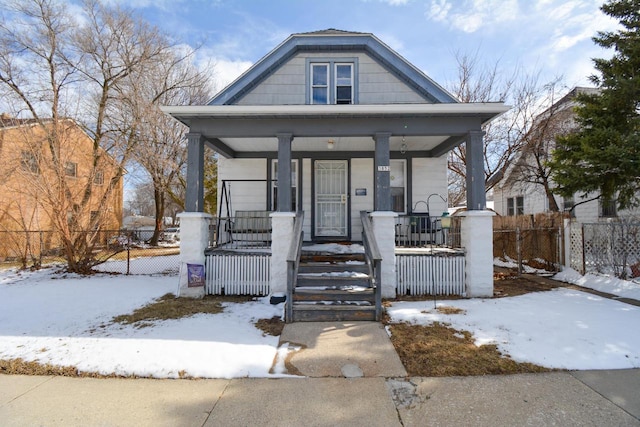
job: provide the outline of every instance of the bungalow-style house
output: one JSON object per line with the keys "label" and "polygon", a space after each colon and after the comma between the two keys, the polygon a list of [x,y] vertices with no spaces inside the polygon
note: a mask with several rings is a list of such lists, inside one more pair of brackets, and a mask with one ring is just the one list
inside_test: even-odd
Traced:
{"label": "bungalow-style house", "polygon": [[549,168],[543,164],[551,158],[551,152],[555,147],[555,137],[572,131],[576,126],[574,109],[576,105],[575,96],[580,93],[597,94],[598,88],[576,87],[534,119],[531,133],[533,137],[530,142],[522,147],[513,163],[507,169],[499,183],[494,188],[494,209],[500,215],[512,216],[517,215],[527,215],[555,211],[569,211],[573,220],[579,223],[593,223],[631,215],[637,215],[638,211],[628,210],[618,212],[615,201],[605,201],[597,197],[596,193],[585,196],[577,194],[570,198],[565,198],[553,193],[554,182],[549,178],[547,185],[550,191],[546,190],[541,179],[543,175],[549,176]]}
{"label": "bungalow-style house", "polygon": [[[123,193],[122,177],[110,192],[104,191],[117,172],[117,166],[110,155],[104,151],[96,158],[92,141],[76,123],[69,119],[61,120],[57,125],[58,138],[60,142],[57,153],[58,163],[54,162],[47,142],[54,125],[53,121],[16,118],[4,113],[0,117],[0,177],[2,184],[0,188],[0,230],[4,239],[0,249],[0,259],[30,256],[40,257],[41,252],[52,251],[60,247],[60,242],[53,230],[56,213],[68,214],[82,205],[85,210],[77,216],[83,221],[78,225],[103,230],[119,230],[121,226]],[[70,197],[60,197],[55,190],[60,190],[59,181],[62,174],[65,178],[65,190]],[[87,183],[94,189],[89,197],[86,191]],[[55,170],[59,166],[64,170]]]}
{"label": "bungalow-style house", "polygon": [[[235,227],[237,232],[261,233],[270,246],[267,294],[286,296],[288,321],[306,318],[295,314],[295,303],[304,299],[311,277],[302,278],[299,242],[363,242],[370,287],[375,289],[379,315],[379,298],[408,292],[398,284],[397,245],[423,249],[422,257],[435,259],[434,246],[443,244],[443,237],[423,238],[424,234],[442,232],[437,218],[447,209],[447,153],[461,143],[467,143],[467,208],[461,226],[461,249],[455,253],[464,262],[461,294],[471,297],[493,295],[492,256],[492,213],[486,211],[482,154],[483,124],[509,109],[500,103],[462,103],[372,34],[329,30],[291,35],[204,106],[164,106],[164,111],[189,127],[186,212],[181,215],[181,258],[184,263],[205,264],[205,251],[208,246],[210,215],[203,214],[203,150],[208,147],[219,153],[218,174],[221,212],[213,224],[219,235]],[[416,282],[430,282],[435,293],[436,266],[428,263],[408,269]],[[304,269],[329,276],[335,285],[340,275],[323,272],[319,265],[304,265]],[[442,283],[448,280],[447,266],[437,271]],[[194,294],[183,277],[181,294]],[[245,269],[230,262],[226,268]],[[216,276],[207,264],[207,275]],[[414,245],[403,244],[415,240]]]}

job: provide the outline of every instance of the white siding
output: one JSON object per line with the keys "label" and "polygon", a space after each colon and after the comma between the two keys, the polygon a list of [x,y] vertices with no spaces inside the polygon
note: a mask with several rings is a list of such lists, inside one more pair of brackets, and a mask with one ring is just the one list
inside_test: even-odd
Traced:
{"label": "white siding", "polygon": [[[373,159],[359,158],[351,159],[351,192],[350,196],[351,206],[351,232],[353,241],[362,241],[362,224],[360,218],[360,211],[364,210],[369,211],[373,210],[374,196],[374,187],[373,172],[374,164]],[[359,188],[365,188],[367,193],[366,196],[356,196],[355,191]]]}
{"label": "white siding", "polygon": [[356,90],[358,94],[360,104],[409,103],[423,103],[428,101],[406,84],[366,54],[353,52],[328,52],[324,53],[299,53],[289,60],[237,102],[241,105],[295,105],[306,104],[307,58],[328,59],[348,59],[357,58],[358,68],[357,85]]}
{"label": "white siding", "polygon": [[[227,182],[228,195],[229,195],[232,217],[236,210],[263,210],[267,209],[267,184],[264,180],[263,182]],[[254,179],[266,180],[267,174],[267,159],[226,159],[219,156],[218,163],[218,204],[222,196],[222,192],[221,188],[223,179],[241,179],[243,180]],[[225,205],[222,208],[222,217],[227,215]]]}
{"label": "white siding", "polygon": [[[411,206],[412,210],[419,212],[427,212],[427,206],[426,202],[431,194],[437,194],[447,199],[447,160],[446,155],[436,158],[414,158],[412,162],[412,198],[413,206]],[[429,200],[430,215],[438,216],[447,210],[447,205],[440,197],[434,196]]]}

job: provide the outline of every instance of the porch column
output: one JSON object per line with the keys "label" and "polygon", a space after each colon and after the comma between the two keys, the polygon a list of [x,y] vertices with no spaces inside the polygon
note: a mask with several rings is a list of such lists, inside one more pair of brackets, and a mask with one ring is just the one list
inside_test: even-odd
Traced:
{"label": "porch column", "polygon": [[291,152],[292,134],[288,133],[277,133],[278,143],[278,168],[277,177],[278,183],[277,206],[277,212],[291,212]]}
{"label": "porch column", "polygon": [[194,212],[184,212],[177,215],[180,220],[180,262],[179,297],[202,298],[205,294],[205,288],[204,284],[195,286],[192,280],[192,286],[189,286],[189,281],[188,264],[205,266],[205,250],[207,249],[209,241],[209,224],[212,216],[206,213]]}
{"label": "porch column", "polygon": [[200,133],[187,133],[188,150],[187,171],[187,181],[185,207],[185,212],[203,212],[204,200],[204,142]]}
{"label": "porch column", "polygon": [[374,163],[375,185],[374,199],[375,207],[374,211],[392,211],[390,185],[390,151],[389,142],[391,133],[385,132],[380,132],[375,134],[375,156]]}
{"label": "porch column", "polygon": [[[270,267],[270,295],[273,297],[280,297],[286,295],[287,285],[287,258],[293,235],[294,222],[296,213],[291,212],[275,212],[270,214],[272,222],[272,233]],[[280,205],[280,198],[278,202]]]}
{"label": "porch column", "polygon": [[396,276],[395,253],[395,223],[397,215],[395,212],[385,211],[375,211],[370,214],[372,222],[373,233],[382,257],[381,268],[381,291],[383,298],[396,298]]}
{"label": "porch column", "polygon": [[382,256],[381,274],[382,298],[394,298],[396,294],[395,237],[395,219],[398,215],[392,211],[390,184],[390,132],[379,132],[374,135],[375,145],[374,172],[375,179],[374,200],[374,211],[371,215],[374,235]]}
{"label": "porch column", "polygon": [[461,235],[461,243],[465,250],[465,277],[466,293],[468,297],[493,297],[493,212],[486,210],[485,177],[484,171],[483,140],[484,131],[473,131],[468,133],[466,149],[466,160],[467,212],[462,212]]}
{"label": "porch column", "polygon": [[476,210],[484,210],[486,206],[485,179],[484,167],[483,140],[484,131],[472,131],[468,133],[466,141],[466,179],[467,201],[467,208],[469,211]]}

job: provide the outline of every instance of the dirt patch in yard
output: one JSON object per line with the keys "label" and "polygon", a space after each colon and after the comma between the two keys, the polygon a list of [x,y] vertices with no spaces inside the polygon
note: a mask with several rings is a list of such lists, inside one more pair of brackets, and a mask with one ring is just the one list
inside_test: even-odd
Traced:
{"label": "dirt patch in yard", "polygon": [[239,303],[251,301],[254,297],[240,296],[236,297],[228,296],[214,296],[208,295],[201,299],[183,298],[177,298],[173,293],[168,293],[158,299],[154,302],[135,310],[133,313],[114,317],[112,322],[124,324],[134,324],[138,327],[150,326],[150,322],[160,320],[179,319],[201,313],[210,314],[217,314],[223,311],[222,302],[235,302]]}
{"label": "dirt patch in yard", "polygon": [[285,323],[279,316],[275,316],[269,319],[260,319],[256,321],[255,326],[266,334],[274,336],[280,336],[284,327]]}
{"label": "dirt patch in yard", "polygon": [[437,322],[429,326],[412,325],[405,323],[393,324],[389,325],[391,332],[391,340],[409,376],[429,376],[433,377],[456,376],[469,376],[545,372],[549,369],[529,363],[520,363],[499,352],[496,345],[488,345],[476,346],[472,334],[466,331],[458,331],[445,324]]}
{"label": "dirt patch in yard", "polygon": [[[126,376],[110,375],[106,375],[88,372],[80,372],[76,367],[70,366],[60,366],[47,363],[43,364],[35,361],[26,361],[19,358],[15,359],[0,360],[0,374],[15,375],[30,375],[53,376],[81,377],[92,378],[124,378]],[[126,378],[138,378],[135,376],[128,376]]]}
{"label": "dirt patch in yard", "polygon": [[521,295],[528,293],[546,291],[562,286],[563,284],[547,278],[528,274],[518,276],[517,272],[504,268],[496,268],[494,271],[494,297],[498,298],[505,297],[509,297]]}

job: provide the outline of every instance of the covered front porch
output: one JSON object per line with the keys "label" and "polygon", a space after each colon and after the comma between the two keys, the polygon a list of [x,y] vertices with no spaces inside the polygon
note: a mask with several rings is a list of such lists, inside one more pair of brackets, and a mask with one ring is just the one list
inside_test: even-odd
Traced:
{"label": "covered front porch", "polygon": [[[205,249],[210,246],[209,235],[211,216],[203,213],[203,167],[205,146],[214,149],[221,157],[221,167],[227,179],[248,180],[255,179],[261,181],[241,192],[237,184],[234,191],[245,199],[241,208],[231,209],[216,218],[216,233],[246,231],[245,235],[256,236],[270,249],[268,294],[273,295],[286,294],[291,253],[296,241],[323,241],[374,242],[379,252],[379,279],[372,279],[382,296],[393,298],[398,292],[396,246],[427,247],[451,246],[437,218],[446,208],[446,158],[448,151],[466,142],[467,164],[467,211],[460,219],[459,255],[464,254],[464,294],[468,296],[488,296],[492,294],[491,249],[491,214],[485,210],[482,124],[507,109],[503,104],[452,104],[248,106],[165,107],[165,111],[190,127],[186,211],[181,218],[181,250],[183,261],[205,264]],[[252,232],[245,219],[243,227],[237,227],[239,212],[246,216],[248,212],[261,212],[252,223],[259,232]],[[366,221],[360,218],[360,211],[369,212],[365,215],[371,226],[371,236],[365,236]],[[403,171],[404,186],[392,184],[398,175],[393,169]],[[434,257],[442,251],[433,250],[422,253],[422,257]],[[425,277],[433,277],[432,269],[425,267]],[[298,225],[295,212],[304,213]]]}

